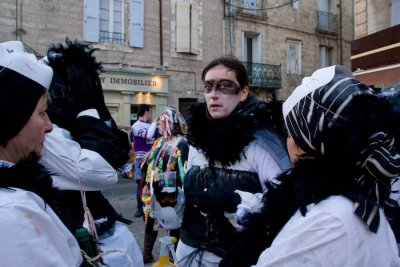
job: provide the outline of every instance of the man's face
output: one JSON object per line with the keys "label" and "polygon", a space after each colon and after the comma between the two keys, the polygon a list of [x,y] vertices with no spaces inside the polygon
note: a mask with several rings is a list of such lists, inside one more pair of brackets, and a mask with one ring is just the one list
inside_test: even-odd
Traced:
{"label": "man's face", "polygon": [[248,93],[248,87],[240,88],[239,83],[236,78],[235,72],[222,65],[217,65],[209,70],[206,74],[204,80],[205,84],[213,84],[218,83],[225,85],[217,90],[213,85],[213,89],[209,90],[209,91],[205,89],[204,95],[208,110],[209,113],[213,119],[221,119],[226,117],[230,115],[237,105],[247,97]]}
{"label": "man's face", "polygon": [[17,161],[23,159],[27,157],[32,153],[40,158],[46,133],[51,132],[53,128],[51,123],[48,117],[46,112],[48,101],[47,94],[44,94],[39,100],[33,113],[28,121],[18,134],[8,142],[6,148],[15,151]]}
{"label": "man's face", "polygon": [[147,111],[145,112],[146,116],[146,120],[149,122],[153,121],[152,120],[152,108],[150,108],[149,111]]}

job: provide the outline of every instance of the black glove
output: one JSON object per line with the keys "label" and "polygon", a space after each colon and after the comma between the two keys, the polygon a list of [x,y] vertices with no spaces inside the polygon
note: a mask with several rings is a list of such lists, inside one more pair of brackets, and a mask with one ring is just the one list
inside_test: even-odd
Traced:
{"label": "black glove", "polygon": [[241,200],[239,194],[222,189],[218,188],[212,188],[205,191],[200,191],[190,192],[186,193],[186,201],[199,208],[202,212],[209,213],[223,212],[226,211],[231,213],[236,211],[237,207]]}
{"label": "black glove", "polygon": [[70,89],[70,96],[73,101],[75,106],[78,113],[84,110],[95,108],[95,94],[94,85],[92,81],[91,77],[82,70],[74,65],[67,66],[67,77]]}

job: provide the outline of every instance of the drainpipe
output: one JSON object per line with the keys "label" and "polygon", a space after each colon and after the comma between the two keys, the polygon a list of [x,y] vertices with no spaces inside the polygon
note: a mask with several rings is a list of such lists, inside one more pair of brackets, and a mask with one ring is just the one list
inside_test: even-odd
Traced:
{"label": "drainpipe", "polygon": [[342,12],[343,8],[342,7],[342,0],[339,0],[339,32],[339,36],[340,54],[340,64],[343,65],[343,44],[342,27]]}
{"label": "drainpipe", "polygon": [[16,25],[15,26],[15,40],[17,40],[18,34],[18,0],[16,0],[15,5],[16,10],[15,15],[15,21]]}
{"label": "drainpipe", "polygon": [[230,54],[232,57],[233,53],[233,30],[234,24],[233,9],[232,5],[231,0],[229,0],[229,24],[230,22],[229,31],[229,42]]}
{"label": "drainpipe", "polygon": [[159,0],[159,30],[160,48],[160,66],[162,67],[164,66],[163,55],[163,43],[162,26],[162,0]]}

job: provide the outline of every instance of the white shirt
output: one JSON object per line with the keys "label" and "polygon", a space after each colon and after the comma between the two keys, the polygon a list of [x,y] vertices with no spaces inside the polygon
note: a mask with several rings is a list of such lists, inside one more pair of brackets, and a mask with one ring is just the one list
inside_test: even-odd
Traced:
{"label": "white shirt", "polygon": [[294,214],[274,240],[270,248],[266,249],[259,257],[256,267],[286,266],[307,267],[319,266],[340,267],[373,267],[400,266],[400,261],[395,238],[382,210],[380,210],[380,225],[376,234],[369,231],[365,223],[354,213],[354,203],[342,196],[332,196],[315,205],[308,205],[308,211],[305,217],[298,211]]}
{"label": "white shirt", "polygon": [[[118,180],[117,172],[107,161],[96,152],[86,149],[82,149],[79,144],[72,139],[70,132],[53,124],[53,131],[46,135],[40,163],[53,173],[53,186],[63,190],[81,190],[80,184],[84,191],[94,191],[101,190],[109,186],[116,184]],[[81,180],[79,185],[78,176]]]}
{"label": "white shirt", "polygon": [[[236,163],[226,168],[230,169],[246,171],[257,173],[264,191],[266,190],[265,183],[267,181],[273,180],[283,171],[278,165],[268,152],[268,151],[263,148],[254,140],[248,145],[244,148],[244,152],[245,156],[241,153],[240,160],[235,162]],[[204,154],[199,150],[191,146],[190,145],[189,151],[187,169],[188,170],[193,166],[199,166],[202,168],[208,166],[208,161]],[[221,167],[218,161],[215,164],[216,167]]]}
{"label": "white shirt", "polygon": [[16,266],[64,267],[80,266],[82,259],[78,243],[72,235],[49,206],[40,197],[33,193],[19,189],[8,189],[0,188],[0,234],[1,238],[0,247],[0,266]]}

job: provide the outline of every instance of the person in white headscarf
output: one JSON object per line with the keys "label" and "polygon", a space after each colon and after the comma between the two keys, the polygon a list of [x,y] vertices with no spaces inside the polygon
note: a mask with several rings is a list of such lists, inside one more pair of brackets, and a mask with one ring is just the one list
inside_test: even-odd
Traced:
{"label": "person in white headscarf", "polygon": [[2,126],[0,132],[0,232],[1,239],[0,250],[1,266],[38,266],[49,267],[54,266],[67,267],[84,265],[78,243],[74,237],[52,209],[53,199],[58,193],[52,186],[50,174],[38,161],[41,156],[45,135],[52,131],[52,125],[46,113],[48,102],[47,90],[54,74],[51,68],[39,63],[34,55],[26,53],[22,43],[18,41],[0,43],[0,113],[2,117]]}
{"label": "person in white headscarf", "polygon": [[[310,77],[304,78],[302,84],[296,88],[283,105],[283,115],[288,134],[287,144],[290,157],[294,167],[277,178],[277,182],[268,184],[269,191],[263,196],[262,207],[256,206],[239,219],[243,237],[238,239],[237,250],[251,243],[259,246],[252,251],[264,250],[256,262],[249,263],[258,267],[275,266],[400,266],[395,237],[384,211],[389,200],[391,180],[400,174],[400,158],[398,147],[399,137],[390,130],[393,107],[387,99],[379,96],[369,87],[353,78],[350,71],[343,66],[332,66],[315,71]],[[225,260],[223,266],[236,266],[234,257]]]}

